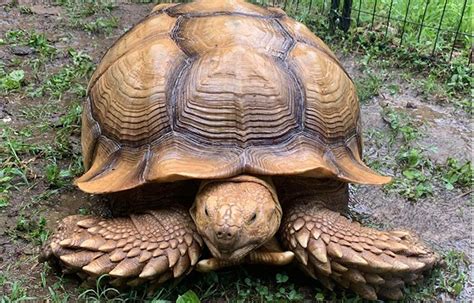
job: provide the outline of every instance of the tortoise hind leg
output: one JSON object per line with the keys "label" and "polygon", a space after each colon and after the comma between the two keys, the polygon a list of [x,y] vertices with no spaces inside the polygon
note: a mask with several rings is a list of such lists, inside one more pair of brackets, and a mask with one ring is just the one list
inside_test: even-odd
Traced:
{"label": "tortoise hind leg", "polygon": [[402,289],[405,283],[412,283],[422,278],[423,272],[431,268],[437,262],[437,255],[418,242],[416,238],[406,231],[389,231],[385,232],[361,226],[357,222],[352,222],[334,211],[328,209],[316,202],[291,203],[285,211],[281,227],[281,237],[284,246],[295,253],[297,259],[308,274],[322,282],[325,286],[332,288],[334,281],[346,288],[350,288],[365,299],[374,300],[379,296],[391,299],[399,299],[403,296]]}
{"label": "tortoise hind leg", "polygon": [[96,278],[101,275],[108,274],[121,284],[135,285],[150,280],[163,282],[170,278],[177,278],[189,272],[197,262],[201,252],[202,238],[196,233],[194,223],[185,209],[177,207],[169,207],[165,209],[150,210],[140,214],[133,214],[127,217],[122,217],[106,219],[100,217],[76,215],[67,217],[60,223],[58,230],[52,237],[50,241],[43,249],[40,261],[58,261],[67,271],[75,271],[81,275]]}

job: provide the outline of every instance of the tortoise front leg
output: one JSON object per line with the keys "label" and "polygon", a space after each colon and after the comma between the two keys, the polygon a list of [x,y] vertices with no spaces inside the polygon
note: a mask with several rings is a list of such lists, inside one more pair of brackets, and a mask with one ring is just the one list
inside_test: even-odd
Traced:
{"label": "tortoise front leg", "polygon": [[423,272],[431,268],[437,260],[437,256],[409,233],[404,231],[380,231],[362,226],[358,223],[352,222],[338,213],[328,209],[315,201],[290,203],[285,211],[281,227],[281,237],[284,246],[294,252],[303,269],[312,277],[319,280],[326,286],[331,289],[334,281],[346,288],[350,288],[365,299],[374,300],[379,296],[391,299],[401,299],[403,295],[401,290],[405,283],[413,283],[422,277]]}
{"label": "tortoise front leg", "polygon": [[76,215],[67,217],[61,222],[56,233],[52,237],[49,243],[44,247],[40,260],[58,260],[65,269],[75,271],[80,274],[94,278],[104,274],[108,274],[115,279],[116,284],[124,284],[135,285],[148,281],[163,282],[171,278],[177,278],[189,272],[198,261],[203,243],[201,237],[196,233],[195,226],[186,209],[178,207],[167,207],[167,208],[151,210],[125,217],[106,219],[100,217]]}
{"label": "tortoise front leg", "polygon": [[249,253],[241,259],[233,260],[225,260],[212,257],[208,259],[200,260],[196,266],[196,270],[200,272],[209,272],[232,266],[243,264],[258,264],[278,266],[282,266],[291,263],[294,259],[294,253],[290,251],[282,251],[280,246],[275,238],[272,238],[271,240],[255,250]]}

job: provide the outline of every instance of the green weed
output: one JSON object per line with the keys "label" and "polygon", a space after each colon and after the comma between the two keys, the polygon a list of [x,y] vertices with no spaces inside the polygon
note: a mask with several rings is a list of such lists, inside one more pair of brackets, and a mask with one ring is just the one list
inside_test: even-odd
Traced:
{"label": "green weed", "polygon": [[107,18],[100,17],[95,20],[87,22],[88,21],[78,21],[78,23],[76,26],[80,27],[86,31],[90,33],[104,33],[109,34],[111,33],[113,29],[117,28],[119,23],[117,17],[113,17]]}
{"label": "green weed", "polygon": [[383,110],[382,114],[384,119],[388,124],[392,133],[390,143],[393,143],[397,138],[401,137],[405,143],[410,142],[420,137],[419,127],[417,127],[412,119],[405,113],[394,110],[393,108],[388,107]]}
{"label": "green weed", "polygon": [[4,290],[4,294],[0,294],[0,303],[17,303],[35,300],[37,298],[28,296],[26,288],[18,281],[11,282],[9,281],[1,281],[0,285]]}
{"label": "green weed", "polygon": [[[224,298],[228,301],[237,302],[300,302],[306,297],[296,289],[294,284],[290,282],[290,277],[284,273],[278,273],[272,277],[261,279],[249,274],[240,268],[233,268],[232,272],[222,273],[217,273],[213,272],[208,274],[196,275],[183,281],[181,284],[176,281],[169,282],[151,293],[147,286],[143,288],[138,288],[128,291],[120,291],[107,285],[108,276],[104,275],[98,279],[95,289],[89,289],[82,292],[79,298],[83,299],[89,302],[118,302],[138,300],[153,302],[168,302],[172,301],[181,302],[205,302]],[[313,296],[322,300],[326,298],[325,292],[319,291]]]}
{"label": "green weed", "polygon": [[5,35],[5,43],[12,45],[30,46],[39,53],[42,57],[51,57],[57,53],[57,49],[48,42],[47,38],[44,33],[38,33],[35,31],[28,31],[19,29],[21,30],[12,30],[8,31]]}
{"label": "green weed", "polygon": [[115,1],[89,1],[85,2],[80,5],[77,5],[77,1],[71,0],[61,0],[56,3],[62,6],[66,7],[69,17],[72,19],[88,17],[101,13],[108,13],[117,6]]}
{"label": "green weed", "polygon": [[[78,5],[73,1],[64,1],[63,5],[67,8],[69,19],[69,25],[75,28],[87,31],[87,32],[96,34],[101,33],[111,34],[112,30],[118,27],[118,18],[110,15],[111,10],[115,7],[114,1],[96,1],[85,3],[85,5]],[[94,18],[87,18],[98,14],[107,16],[105,17],[101,16]]]}
{"label": "green weed", "polygon": [[54,188],[60,188],[68,184],[72,175],[71,171],[66,169],[61,169],[59,165],[56,163],[52,163],[47,166],[46,167],[45,174],[46,178],[50,185]]}
{"label": "green weed", "polygon": [[[426,14],[424,17],[424,27],[420,34],[418,24],[413,24],[410,22],[421,22],[426,3],[423,1],[411,1],[406,0],[392,2],[389,0],[370,0],[362,2],[361,10],[371,13],[376,4],[376,12],[378,15],[387,16],[390,8],[392,20],[396,19],[403,20],[406,13],[408,22],[404,25],[401,21],[392,21],[390,27],[399,34],[401,31],[401,27],[405,26],[404,43],[405,46],[414,46],[418,47],[422,50],[431,51],[436,35],[436,31],[443,13],[444,4],[444,0],[433,0],[428,3]],[[443,29],[450,29],[455,28],[458,24],[463,1],[448,2],[443,18]],[[451,45],[452,34],[444,32],[439,36],[438,47],[439,50],[448,49]],[[359,19],[361,26],[369,26],[372,20],[372,16],[364,12],[360,14]],[[467,33],[472,32],[472,25],[469,18],[464,18],[460,30]],[[375,18],[375,28],[386,29],[387,18]],[[458,41],[464,44],[470,44],[468,37],[458,37],[465,40]],[[472,4],[468,2],[466,15],[468,17],[472,8]]]}
{"label": "green weed", "polygon": [[362,103],[366,103],[373,97],[379,95],[380,91],[382,87],[382,81],[379,76],[374,74],[374,72],[369,70],[369,71],[364,73],[362,76],[355,79],[359,101]]}
{"label": "green weed", "polygon": [[23,86],[25,82],[24,83],[25,74],[23,70],[14,70],[7,74],[5,73],[0,69],[0,92],[1,94],[5,94],[13,91],[17,91],[19,89]]}
{"label": "green weed", "polygon": [[393,188],[400,194],[410,200],[416,200],[432,194],[432,184],[433,164],[428,158],[424,156],[422,151],[418,149],[412,148],[401,152],[398,156],[398,160],[400,164],[399,169],[401,172],[402,176],[396,178],[394,182],[388,185],[389,188]]}
{"label": "green weed", "polygon": [[81,97],[85,96],[85,88],[81,80],[86,77],[89,76],[94,67],[90,56],[80,52],[71,49],[67,52],[72,60],[72,65],[68,65],[55,74],[51,76],[39,87],[32,90],[30,94],[35,97],[41,96],[47,93],[52,96],[59,99],[67,91],[71,91],[76,95]]}
{"label": "green weed", "polygon": [[474,81],[472,75],[472,71],[470,66],[464,65],[452,64],[450,67],[451,71],[450,76],[447,83],[448,91],[452,93],[459,91],[463,91],[471,89],[473,87]]}
{"label": "green weed", "polygon": [[194,291],[190,290],[188,290],[188,291],[181,295],[180,294],[176,300],[176,303],[199,303],[201,302],[198,296]]}
{"label": "green weed", "polygon": [[33,14],[32,9],[30,7],[21,5],[21,6],[18,7],[19,10],[21,14],[29,15]]}
{"label": "green weed", "polygon": [[455,186],[464,187],[468,187],[472,186],[473,182],[473,168],[470,160],[461,165],[458,160],[452,158],[448,158],[445,166],[441,168],[442,179],[445,185],[448,190],[452,190]]}
{"label": "green weed", "polygon": [[[426,302],[434,299],[434,294],[442,292],[447,293],[455,297],[460,294],[468,278],[468,262],[466,256],[461,252],[451,250],[443,254],[440,266],[435,267],[430,275],[426,278],[424,282],[415,286],[406,289],[406,297],[405,302]],[[451,299],[447,298],[448,302]]]}
{"label": "green weed", "polygon": [[294,284],[288,284],[289,278],[286,274],[278,273],[275,278],[276,282],[276,289],[271,288],[265,284],[264,285],[260,279],[245,278],[244,281],[246,288],[244,291],[239,292],[240,299],[244,302],[250,297],[256,296],[258,299],[258,301],[269,302],[280,302],[301,301],[304,297],[294,288]]}
{"label": "green weed", "polygon": [[[21,187],[30,185],[30,180],[39,178],[38,172],[43,170],[44,178],[39,180],[45,180],[49,185],[52,190],[65,187],[70,184],[72,178],[82,172],[83,169],[78,141],[71,140],[71,136],[79,136],[79,131],[81,108],[78,103],[73,103],[66,113],[62,114],[58,120],[58,124],[53,125],[39,126],[32,128],[26,127],[18,131],[6,126],[2,131],[0,145],[0,207],[6,207],[9,203],[9,196],[12,190],[17,190]],[[35,139],[38,131],[43,132],[45,128],[56,132],[54,140],[48,144],[40,143]],[[63,159],[67,159],[66,164]]]}
{"label": "green weed", "polygon": [[[34,123],[17,130],[6,126],[1,130],[0,153],[0,207],[6,207],[9,203],[9,196],[11,191],[25,185],[30,185],[30,179],[38,179],[38,171],[43,171],[45,180],[49,185],[51,190],[55,190],[69,184],[72,178],[83,171],[78,140],[71,140],[72,136],[79,137],[80,127],[80,117],[82,110],[79,102],[71,102],[64,112],[58,112],[58,102],[53,99],[46,104],[30,105],[22,110],[21,116]],[[62,95],[68,93],[82,98],[85,94],[84,80],[89,77],[94,66],[90,57],[81,52],[70,49],[68,53],[70,57],[70,64],[48,78],[38,87],[29,93],[36,96],[47,95],[59,99]],[[25,76],[22,74],[17,76],[13,73],[6,78],[2,78],[1,87],[6,87],[10,91],[23,85],[21,80]],[[9,33],[15,39],[22,39],[24,32]],[[49,134],[52,141],[45,145],[44,134]],[[35,139],[39,136],[43,136],[42,144]],[[67,164],[64,163],[63,159],[67,159]]]}
{"label": "green weed", "polygon": [[5,206],[8,205],[8,195],[11,190],[16,189],[20,186],[29,184],[28,177],[30,170],[27,161],[23,160],[21,157],[23,153],[33,153],[37,151],[35,147],[17,139],[18,132],[16,132],[10,128],[4,128],[1,134],[0,149],[0,197],[2,201],[1,205]]}
{"label": "green weed", "polygon": [[12,234],[15,238],[19,236],[25,239],[32,242],[37,245],[43,245],[49,237],[49,233],[46,228],[46,220],[44,217],[40,217],[39,220],[35,216],[27,217],[20,215],[17,220],[16,231],[20,233]]}
{"label": "green weed", "polygon": [[[54,288],[50,287],[48,287],[49,298],[47,299],[51,302],[56,303],[66,303],[71,301],[69,295],[66,293],[64,293],[64,289],[59,287]],[[57,291],[59,290],[60,292]]]}
{"label": "green weed", "polygon": [[96,284],[96,289],[88,289],[83,292],[79,295],[79,299],[83,299],[87,302],[124,302],[126,301],[120,298],[121,292],[114,288],[104,285],[106,280],[108,280],[108,275],[102,275],[97,279]]}
{"label": "green weed", "polygon": [[[386,18],[375,18],[374,27],[371,27],[371,16],[363,12],[360,14],[359,27],[352,26],[348,33],[328,31],[328,6],[319,1],[314,2],[310,13],[304,8],[310,6],[307,1],[299,2],[300,11],[289,10],[297,19],[304,22],[311,30],[321,36],[328,44],[344,53],[357,53],[364,57],[360,64],[375,67],[404,69],[412,72],[416,75],[406,80],[421,94],[430,102],[436,101],[449,102],[459,106],[469,113],[472,111],[471,92],[473,81],[471,69],[467,63],[470,55],[470,40],[463,36],[458,37],[466,40],[458,42],[462,49],[450,60],[449,56],[452,44],[452,34],[443,34],[439,37],[437,45],[437,56],[431,56],[431,52],[435,38],[432,29],[424,28],[420,35],[420,42],[417,38],[420,29],[410,22],[406,24],[403,47],[400,46],[401,23],[392,21],[386,35],[386,24],[380,24],[381,21],[386,22]],[[443,28],[447,29],[456,28],[463,2],[449,2],[444,19]],[[425,25],[435,22],[439,22],[440,7],[435,4],[443,0],[437,0],[428,6]],[[408,1],[393,1],[392,18],[402,18],[405,11]],[[419,12],[424,10],[420,1],[411,1],[408,19],[420,20]],[[377,14],[388,14],[387,8],[390,7],[390,0],[377,1]],[[461,29],[471,32],[471,23],[467,17],[472,10],[472,3],[468,5]],[[370,97],[372,89],[364,90],[364,84],[359,81],[361,101],[365,100],[365,95]],[[363,9],[370,12],[376,2],[372,0],[367,2],[361,2]],[[423,86],[427,86],[432,90],[436,90],[436,99]],[[354,2],[358,9],[359,3]]]}
{"label": "green weed", "polygon": [[55,47],[49,44],[45,35],[34,32],[29,33],[29,39],[27,44],[35,49],[43,56],[47,57],[51,57],[52,55],[56,54],[57,51]]}
{"label": "green weed", "polygon": [[1,166],[0,169],[0,209],[5,207],[9,205],[9,194],[11,190],[17,189],[17,183],[13,181],[18,177],[21,179],[26,178],[23,171],[15,167],[5,167]]}

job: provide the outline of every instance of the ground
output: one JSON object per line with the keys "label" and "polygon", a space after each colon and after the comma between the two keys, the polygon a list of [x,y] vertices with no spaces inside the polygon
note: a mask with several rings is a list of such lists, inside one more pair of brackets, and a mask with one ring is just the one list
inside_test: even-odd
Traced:
{"label": "ground", "polygon": [[[0,302],[46,299],[55,302],[75,301],[79,298],[85,301],[104,301],[115,296],[114,290],[101,288],[86,290],[75,277],[65,276],[36,261],[40,248],[54,228],[57,220],[69,214],[94,212],[101,199],[83,194],[71,185],[73,178],[81,173],[79,117],[88,77],[108,47],[126,30],[145,16],[152,6],[148,4],[121,4],[115,7],[99,4],[75,6],[71,1],[59,6],[34,5],[20,1],[15,4],[0,4],[0,129],[2,138],[0,142]],[[362,43],[334,41],[329,43],[357,84],[361,103],[365,143],[365,161],[376,170],[394,177],[394,181],[386,187],[353,186],[354,196],[350,214],[365,224],[382,228],[408,229],[414,231],[443,257],[443,261],[426,279],[422,285],[407,290],[407,301],[428,300],[432,301],[467,300],[472,297],[472,278],[467,267],[472,267],[471,243],[472,227],[471,113],[472,104],[468,101],[463,73],[455,79],[432,72],[430,65],[396,64],[397,56],[383,56],[375,51],[360,50]],[[295,267],[280,268],[262,268],[242,267],[205,275],[194,273],[182,281],[174,282],[151,294],[144,289],[126,291],[114,299],[137,301],[144,298],[196,302],[197,298],[203,301],[300,301],[304,300],[361,301],[353,294],[337,288],[335,294],[323,289],[321,285],[301,275]],[[467,92],[471,81],[470,77],[467,81]]]}

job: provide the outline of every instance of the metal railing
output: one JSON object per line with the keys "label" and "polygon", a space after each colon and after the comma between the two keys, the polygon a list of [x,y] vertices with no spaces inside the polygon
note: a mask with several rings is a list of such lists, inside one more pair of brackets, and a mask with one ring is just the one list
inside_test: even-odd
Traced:
{"label": "metal railing", "polygon": [[[446,60],[451,60],[456,51],[472,54],[472,40],[474,36],[472,32],[461,31],[463,26],[470,28],[467,24],[472,21],[471,11],[472,7],[471,1],[465,0],[260,0],[256,0],[252,3],[270,6],[278,6],[294,17],[306,20],[310,17],[316,17],[324,18],[329,32],[333,33],[337,28],[345,32],[349,31],[351,27],[363,28],[369,31],[376,31],[383,35],[396,39],[398,47],[410,47],[432,56],[441,54]],[[446,18],[448,10],[451,16],[447,25]],[[429,21],[427,16],[432,16]],[[395,7],[399,8],[396,12]]]}
{"label": "metal railing", "polygon": [[[473,35],[470,24],[473,20],[472,16],[473,1],[463,0],[246,0],[264,6],[277,6],[283,9],[291,16],[303,22],[312,22],[316,21],[323,25],[317,34],[323,36],[327,34],[334,35],[338,29],[343,32],[347,32],[354,28],[377,33],[391,40],[393,44],[401,48],[404,47],[434,59],[440,57],[446,61],[451,61],[454,56],[467,56],[468,62],[472,62],[473,53],[472,49]],[[131,0],[141,2],[192,2],[189,0]],[[450,15],[449,22],[445,22],[448,14]],[[463,31],[463,27],[469,29]]]}

